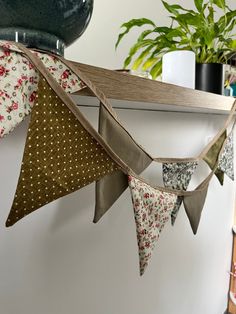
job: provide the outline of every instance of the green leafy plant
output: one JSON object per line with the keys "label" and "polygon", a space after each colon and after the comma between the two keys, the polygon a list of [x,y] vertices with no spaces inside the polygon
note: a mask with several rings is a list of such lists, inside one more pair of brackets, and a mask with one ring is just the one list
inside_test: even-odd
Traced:
{"label": "green leafy plant", "polygon": [[[190,50],[194,52],[198,63],[226,63],[229,57],[236,52],[235,26],[236,24],[236,10],[231,10],[226,3],[226,0],[194,0],[196,10],[186,9],[177,4],[171,5],[162,0],[165,9],[170,13],[171,23],[170,27],[158,27],[152,20],[144,18],[133,19],[121,25],[124,30],[119,35],[116,44],[116,49],[123,38],[135,27],[146,27],[138,37],[134,45],[131,47],[128,55],[124,62],[124,68],[126,68],[132,63],[132,70],[140,69],[143,71],[149,71],[154,79],[160,75],[162,70],[162,57],[165,53],[176,50]],[[220,17],[216,19],[216,10],[222,13]]]}

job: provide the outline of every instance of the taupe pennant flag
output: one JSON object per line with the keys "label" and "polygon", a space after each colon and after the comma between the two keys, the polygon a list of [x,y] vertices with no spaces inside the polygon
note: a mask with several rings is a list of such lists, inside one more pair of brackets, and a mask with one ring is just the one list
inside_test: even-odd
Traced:
{"label": "taupe pennant flag", "polygon": [[[152,159],[133,139],[129,134],[110,113],[103,105],[100,106],[99,125],[99,132],[103,138],[111,148],[135,173],[139,174],[148,167],[152,160]],[[104,177],[96,183],[96,201],[94,222],[100,221],[99,220],[115,202],[128,186],[127,177],[122,171],[118,171],[110,175]]]}

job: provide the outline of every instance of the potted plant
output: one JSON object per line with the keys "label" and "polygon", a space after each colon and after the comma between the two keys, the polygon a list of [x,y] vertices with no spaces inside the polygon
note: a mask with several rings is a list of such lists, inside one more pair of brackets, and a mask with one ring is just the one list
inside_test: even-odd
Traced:
{"label": "potted plant", "polygon": [[[142,69],[142,71],[149,71],[154,80],[162,73],[162,57],[165,53],[176,50],[190,50],[195,53],[197,65],[196,72],[196,88],[221,93],[223,90],[223,73],[222,64],[226,63],[228,59],[236,50],[235,30],[236,20],[236,10],[231,10],[224,0],[194,0],[195,10],[186,9],[177,4],[171,5],[162,0],[165,9],[170,13],[171,23],[169,27],[165,26],[159,27],[152,20],[144,18],[133,19],[121,25],[124,31],[119,34],[116,46],[117,48],[121,41],[134,27],[146,26],[138,37],[135,43],[131,48],[127,57],[124,62],[125,69],[132,63],[132,70]],[[215,82],[216,77],[219,79],[219,83]],[[220,90],[216,88],[219,84]],[[210,74],[210,79],[206,76]]]}

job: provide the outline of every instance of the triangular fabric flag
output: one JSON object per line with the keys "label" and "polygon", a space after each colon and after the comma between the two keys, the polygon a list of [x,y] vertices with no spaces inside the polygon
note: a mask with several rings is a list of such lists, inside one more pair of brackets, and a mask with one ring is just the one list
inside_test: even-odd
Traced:
{"label": "triangular fabric flag", "polygon": [[[100,107],[99,120],[99,132],[103,138],[117,155],[136,173],[139,174],[147,168],[152,161],[151,157],[136,143],[130,135],[102,104]],[[101,218],[120,196],[128,186],[127,177],[121,170],[108,176],[105,176],[96,183],[96,202],[94,220],[95,223]]]}
{"label": "triangular fabric flag", "polygon": [[159,237],[161,232],[165,225],[168,221],[171,213],[176,202],[177,196],[174,194],[160,191],[152,187],[136,178],[132,176],[128,176],[128,180],[132,199],[133,206],[136,225],[136,230],[138,243],[139,253],[140,275],[143,275],[151,257],[154,249]]}
{"label": "triangular fabric flag", "polygon": [[206,185],[206,187],[200,190],[196,190],[192,193],[194,194],[184,196],[183,200],[186,213],[190,222],[190,224],[194,234],[198,233],[197,232],[200,221],[201,215],[205,202],[205,201],[207,194],[208,189],[208,185]]}
{"label": "triangular fabric flag", "polygon": [[6,222],[6,226],[11,226],[25,216],[45,205],[61,197],[71,193],[118,169],[116,163],[111,159],[103,148],[82,125],[75,115],[68,108],[51,88],[44,78],[40,80],[39,87],[38,98],[33,108],[26,142],[21,170],[16,192],[12,207],[10,213]]}
{"label": "triangular fabric flag", "polygon": [[[195,161],[193,162],[175,162],[163,163],[162,167],[163,173],[163,182],[165,186],[166,187],[178,190],[186,190],[190,182],[192,176],[199,162]],[[172,225],[174,225],[178,212],[183,200],[183,196],[179,196],[177,199],[176,203],[173,210],[171,214],[171,221]]]}
{"label": "triangular fabric flag", "polygon": [[[219,154],[222,147],[227,136],[226,133],[226,131],[224,131],[217,141],[211,146],[207,153],[203,158],[204,161],[208,164],[212,171],[215,166],[218,160]],[[219,181],[221,185],[223,185],[224,177],[224,173],[222,170],[218,169],[216,169],[215,174]]]}
{"label": "triangular fabric flag", "polygon": [[219,162],[218,169],[222,171],[232,180],[234,180],[234,144],[233,131],[231,131],[226,141],[226,144],[222,153],[219,159]]}

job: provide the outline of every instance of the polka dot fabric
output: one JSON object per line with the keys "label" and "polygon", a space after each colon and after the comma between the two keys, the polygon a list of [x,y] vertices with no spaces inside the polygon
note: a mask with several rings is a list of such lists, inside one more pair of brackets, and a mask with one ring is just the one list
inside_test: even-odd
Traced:
{"label": "polka dot fabric", "polygon": [[35,105],[32,110],[31,120],[28,132],[20,175],[16,192],[12,207],[10,213],[6,222],[6,226],[10,226],[16,223],[17,221],[41,207],[61,197],[71,193],[117,170],[117,167],[113,160],[109,157],[100,144],[87,132],[74,115],[50,87],[44,79],[41,79],[39,86],[39,91]]}

